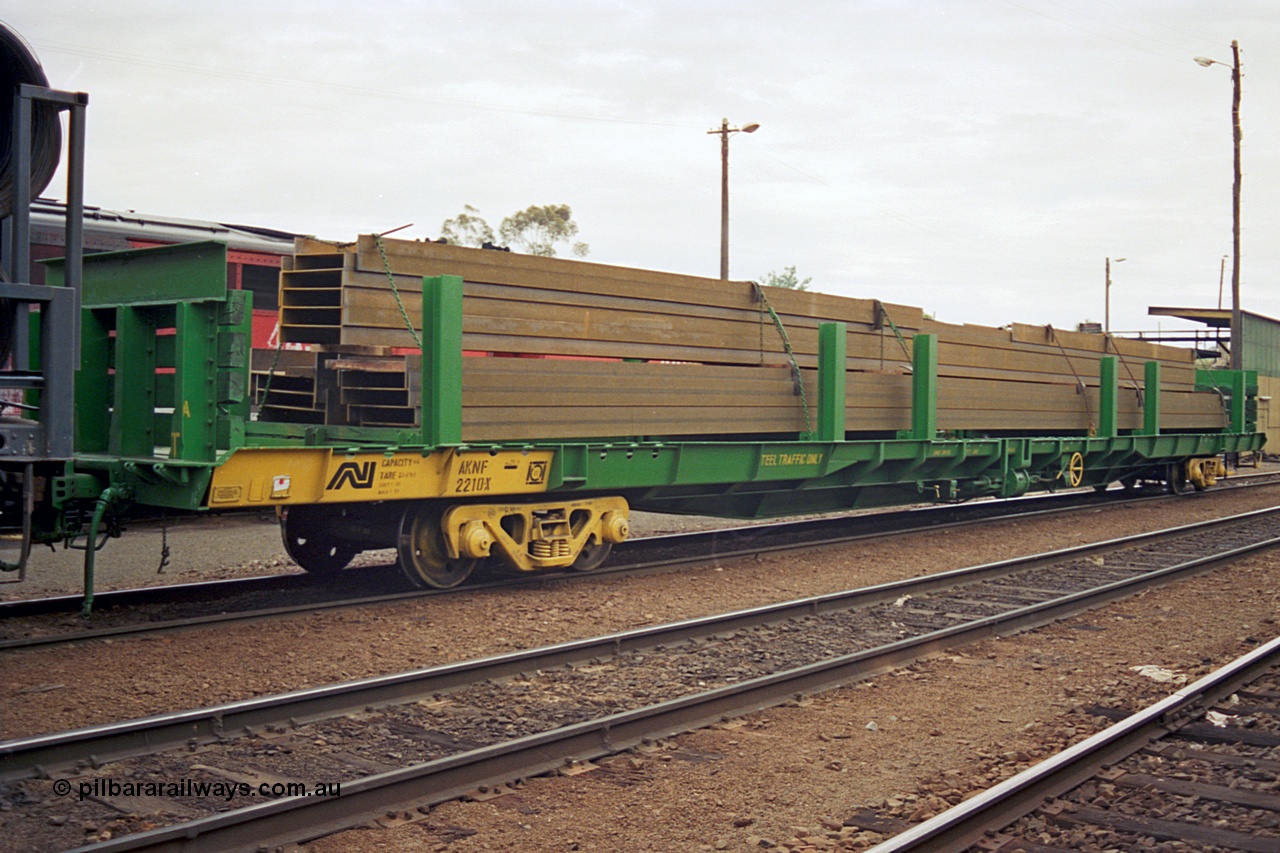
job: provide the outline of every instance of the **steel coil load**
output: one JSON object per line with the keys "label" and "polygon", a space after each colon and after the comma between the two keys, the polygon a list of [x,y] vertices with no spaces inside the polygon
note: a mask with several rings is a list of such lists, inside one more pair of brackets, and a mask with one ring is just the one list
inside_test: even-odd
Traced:
{"label": "steel coil load", "polygon": [[[15,208],[13,171],[11,167],[15,141],[14,110],[15,95],[19,85],[26,84],[48,87],[48,80],[32,49],[17,33],[0,24],[0,218],[8,217]],[[32,178],[29,202],[39,196],[51,180],[58,165],[61,151],[61,125],[56,107],[48,103],[35,103],[33,107],[31,140],[32,164]]]}

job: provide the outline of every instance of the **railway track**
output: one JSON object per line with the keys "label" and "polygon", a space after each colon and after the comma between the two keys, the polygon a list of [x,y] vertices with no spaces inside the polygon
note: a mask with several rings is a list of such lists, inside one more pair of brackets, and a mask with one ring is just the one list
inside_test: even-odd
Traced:
{"label": "railway track", "polygon": [[[1111,727],[979,795],[872,848],[871,853],[944,853],[948,851],[1025,851],[1029,853],[1153,849],[1163,842],[1180,842],[1183,850],[1225,850],[1273,853],[1280,850],[1280,762],[1274,759],[1280,743],[1280,642],[1278,638],[1144,710],[1121,719]],[[875,819],[848,823],[875,830]]]}
{"label": "railway track", "polygon": [[[12,817],[0,846],[46,837],[52,820],[74,810],[77,825],[102,826],[120,836],[93,847],[97,850],[252,850],[322,834],[378,816],[416,820],[422,808],[475,790],[596,758],[857,679],[975,639],[1024,630],[1280,543],[1280,510],[1270,510],[1172,530],[723,615],[414,672],[0,744],[0,783]],[[184,789],[168,798],[110,787],[130,782],[160,784],[194,780],[205,785],[234,785],[240,794],[222,801]],[[259,792],[290,784],[305,785],[313,796],[267,797]]]}
{"label": "railway track", "polygon": [[[573,571],[487,578],[452,590],[408,590],[385,579],[384,567],[366,565],[323,580],[302,573],[98,593],[96,601],[97,612],[90,623],[68,614],[79,613],[80,596],[62,596],[0,603],[0,650],[17,650],[111,637],[120,637],[321,610],[381,604],[525,583],[580,580],[589,576]],[[1087,509],[1111,502],[1168,499],[1161,495],[1136,497],[1117,490],[1104,495],[1090,491],[1045,497],[760,524],[636,539],[615,547],[613,563],[588,574],[593,577],[665,570],[683,565],[793,549],[838,545],[870,538]],[[1278,475],[1256,475],[1236,481],[1232,488],[1270,485],[1280,479]]]}

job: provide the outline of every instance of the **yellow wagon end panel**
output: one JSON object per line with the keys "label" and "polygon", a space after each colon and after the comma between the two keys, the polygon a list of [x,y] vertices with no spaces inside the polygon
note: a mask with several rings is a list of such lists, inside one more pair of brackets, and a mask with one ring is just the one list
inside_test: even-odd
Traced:
{"label": "yellow wagon end panel", "polygon": [[553,451],[439,451],[424,455],[414,452],[383,452],[345,453],[328,448],[262,448],[237,450],[214,470],[207,506],[212,509],[278,505],[363,502],[393,500],[545,493]]}

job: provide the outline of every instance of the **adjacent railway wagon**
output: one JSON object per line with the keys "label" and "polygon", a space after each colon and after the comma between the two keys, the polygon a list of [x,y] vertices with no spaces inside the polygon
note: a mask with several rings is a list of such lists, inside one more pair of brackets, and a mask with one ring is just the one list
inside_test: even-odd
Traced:
{"label": "adjacent railway wagon", "polygon": [[[134,504],[193,511],[276,507],[288,552],[310,573],[337,572],[363,549],[397,548],[399,570],[414,584],[447,588],[462,581],[481,559],[498,558],[519,569],[595,568],[627,534],[629,510],[757,517],[989,496],[1011,497],[1035,490],[1146,481],[1204,488],[1221,472],[1219,454],[1259,449],[1266,437],[1255,431],[1251,374],[1197,372],[1190,351],[1039,326],[993,328],[939,323],[901,305],[594,264],[367,236],[343,246],[302,239],[280,276],[281,340],[313,349],[258,354],[259,370],[251,373],[250,293],[227,289],[225,247],[213,242],[95,255],[84,259],[81,365],[75,384],[75,454],[42,488],[34,514],[36,540],[98,535],[105,519]],[[59,285],[63,267],[52,261],[48,279]]]}

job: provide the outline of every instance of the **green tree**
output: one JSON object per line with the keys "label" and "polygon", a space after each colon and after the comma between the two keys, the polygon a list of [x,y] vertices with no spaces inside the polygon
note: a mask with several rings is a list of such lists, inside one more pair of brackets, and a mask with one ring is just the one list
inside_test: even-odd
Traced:
{"label": "green tree", "polygon": [[807,291],[812,278],[808,276],[801,281],[796,272],[796,266],[784,267],[782,274],[772,270],[764,276],[760,284],[802,291]]}
{"label": "green tree", "polygon": [[[529,254],[547,257],[556,257],[556,244],[570,242],[578,233],[578,226],[573,220],[570,206],[566,204],[540,206],[534,205],[505,218],[498,229],[505,244],[519,246]],[[581,258],[588,254],[589,246],[583,242],[571,242],[571,250],[575,256]]]}
{"label": "green tree", "polygon": [[451,219],[444,220],[441,230],[442,237],[448,244],[476,247],[480,247],[487,243],[495,243],[495,233],[486,220],[479,216],[479,210],[466,203],[463,212]]}

